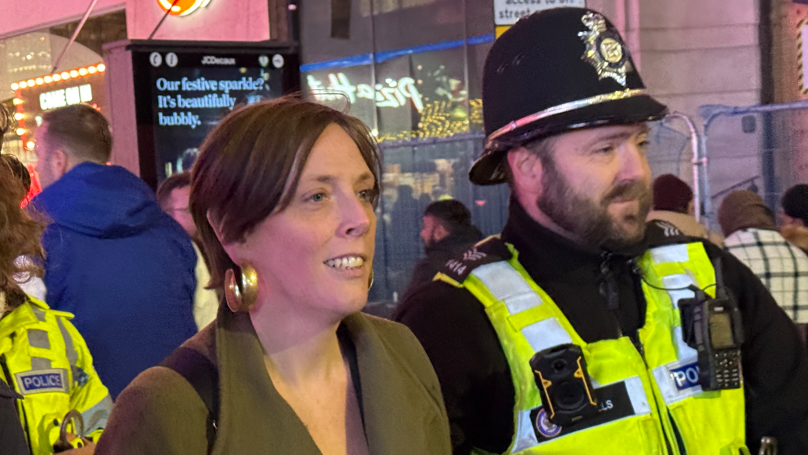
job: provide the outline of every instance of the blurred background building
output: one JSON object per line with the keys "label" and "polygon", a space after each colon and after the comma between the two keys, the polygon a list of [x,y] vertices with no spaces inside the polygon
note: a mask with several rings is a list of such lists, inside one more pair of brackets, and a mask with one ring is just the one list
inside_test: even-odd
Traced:
{"label": "blurred background building", "polygon": [[[243,95],[247,103],[294,88],[319,101],[350,112],[368,124],[379,141],[383,155],[383,195],[378,211],[376,278],[372,299],[393,301],[406,284],[408,274],[422,250],[418,236],[422,211],[430,201],[455,197],[471,208],[473,221],[486,235],[498,232],[507,217],[508,187],[474,187],[465,176],[483,144],[481,77],[484,58],[496,36],[529,8],[507,5],[505,0],[177,0],[174,12],[155,30],[171,0],[12,0],[3,4],[0,16],[0,102],[16,116],[18,124],[6,135],[4,153],[15,153],[35,171],[35,128],[43,111],[74,102],[90,102],[112,119],[117,142],[112,161],[140,174],[152,184],[188,165],[183,157],[227,109],[195,131],[186,130],[186,141],[175,147],[173,159],[161,157],[160,144],[171,142],[158,133],[157,115],[163,112],[155,91],[148,92],[153,117],[134,118],[147,107],[132,104],[136,94],[145,93],[133,75],[166,79],[172,59],[194,43],[216,55],[254,49],[260,65],[236,64],[245,76],[254,70],[269,82],[276,52],[300,74],[295,84],[287,81],[257,96]],[[700,165],[701,181],[695,181],[687,125],[673,120],[656,128],[650,157],[655,175],[673,173],[702,188],[701,205],[708,218],[724,193],[736,188],[756,187],[771,204],[785,187],[808,180],[808,154],[801,152],[806,121],[802,106],[765,111],[737,107],[794,102],[808,97],[808,84],[803,77],[802,31],[808,20],[808,6],[792,0],[687,0],[664,2],[657,0],[543,0],[531,8],[585,5],[605,13],[623,33],[634,59],[653,95],[689,117],[707,145],[696,158],[709,158],[707,169]],[[144,61],[133,54],[151,45],[161,57],[159,68],[143,74]],[[92,11],[72,45],[64,50],[92,3]],[[129,69],[117,58],[129,49]],[[187,76],[210,74],[193,69]]]}

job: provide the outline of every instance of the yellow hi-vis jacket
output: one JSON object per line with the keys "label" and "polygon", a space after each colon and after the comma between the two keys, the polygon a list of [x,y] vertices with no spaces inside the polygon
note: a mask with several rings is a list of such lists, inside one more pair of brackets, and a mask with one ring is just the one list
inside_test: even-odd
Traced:
{"label": "yellow hi-vis jacket", "polygon": [[[714,269],[701,242],[663,246],[647,251],[638,261],[644,277],[643,289],[647,304],[645,324],[639,331],[640,348],[627,336],[587,343],[579,336],[556,304],[531,278],[517,260],[518,255],[512,245],[506,245],[514,255],[509,259],[478,266],[460,283],[441,272],[435,278],[470,291],[482,304],[497,334],[510,368],[515,391],[514,425],[515,433],[507,454],[537,454],[659,455],[671,453],[682,455],[681,445],[688,455],[728,455],[749,454],[745,444],[745,410],[743,389],[703,391],[699,384],[696,351],[684,343],[677,301],[694,296],[691,290],[672,290],[694,284],[702,289],[715,283]],[[582,348],[592,385],[597,391],[600,411],[597,416],[561,428],[551,423],[543,406],[529,361],[536,352],[571,342]],[[655,289],[646,283],[669,290]],[[714,286],[706,291],[714,295]]]}
{"label": "yellow hi-vis jacket", "polygon": [[61,422],[70,409],[76,409],[83,417],[85,436],[95,441],[99,438],[111,411],[112,401],[92,365],[92,358],[84,340],[70,321],[72,314],[51,309],[42,301],[29,297],[29,301],[0,319],[0,377],[23,397],[17,404],[20,421],[23,425],[31,453],[35,455],[53,454],[53,445],[59,437]]}

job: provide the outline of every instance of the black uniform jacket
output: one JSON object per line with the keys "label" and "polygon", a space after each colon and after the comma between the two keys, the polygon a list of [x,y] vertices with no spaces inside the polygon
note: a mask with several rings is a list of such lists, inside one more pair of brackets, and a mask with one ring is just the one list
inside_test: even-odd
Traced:
{"label": "black uniform jacket", "polygon": [[13,400],[17,399],[23,398],[8,387],[4,380],[0,379],[0,453],[7,455],[27,455],[29,452],[22,426]]}
{"label": "black uniform jacket", "polygon": [[[493,328],[481,304],[467,291],[442,282],[433,282],[418,289],[401,304],[396,319],[410,327],[424,347],[438,374],[450,421],[455,454],[468,454],[473,446],[495,453],[503,453],[508,447],[514,434],[513,423],[514,391],[508,364]],[[620,332],[633,335],[643,324],[646,307],[640,280],[632,261],[650,247],[671,243],[700,240],[681,237],[675,230],[650,223],[642,243],[621,254],[583,248],[544,228],[527,215],[518,203],[512,200],[509,218],[500,238],[517,248],[520,262],[535,281],[558,305],[579,335],[588,342],[619,337]],[[780,455],[808,455],[808,357],[793,323],[780,308],[757,277],[734,257],[709,242],[703,242],[710,259],[721,257],[725,285],[737,299],[742,314],[745,339],[742,350],[747,416],[747,442],[752,453],[757,453],[761,436],[775,436],[779,443]],[[617,289],[616,309],[609,310],[607,303],[608,288]],[[609,274],[613,286],[603,286]]]}

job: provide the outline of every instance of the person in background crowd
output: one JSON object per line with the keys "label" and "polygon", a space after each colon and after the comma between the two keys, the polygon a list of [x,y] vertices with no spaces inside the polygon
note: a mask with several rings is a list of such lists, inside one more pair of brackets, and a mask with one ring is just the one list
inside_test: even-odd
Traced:
{"label": "person in background crowd", "polygon": [[97,451],[98,455],[169,455],[214,453],[231,454],[344,454],[359,455],[450,454],[449,428],[435,372],[414,336],[404,326],[360,313],[367,300],[374,253],[375,213],[379,190],[379,160],[370,131],[359,120],[319,104],[286,97],[241,108],[226,117],[206,138],[193,172],[190,208],[211,263],[212,285],[226,294],[217,319],[172,355],[164,366],[146,370],[120,395]]}
{"label": "person in background crowd", "polygon": [[694,193],[688,184],[672,174],[665,174],[656,178],[653,183],[653,209],[648,215],[647,221],[658,220],[670,223],[684,234],[688,236],[707,239],[719,246],[723,244],[723,237],[719,234],[708,230],[695,219],[695,208]]}
{"label": "person in background crowd", "polygon": [[31,201],[29,200],[31,187],[33,182],[30,173],[26,167],[15,155],[9,154],[0,154],[0,160],[5,161],[8,166],[10,167],[15,178],[19,179],[27,190],[26,194],[21,203],[21,207],[24,207]]}
{"label": "person in background crowd", "polygon": [[774,298],[794,322],[803,326],[808,323],[808,257],[801,249],[789,242],[777,231],[774,213],[764,202],[760,196],[750,190],[735,190],[726,195],[718,209],[717,215],[719,223],[726,237],[725,241],[726,249],[752,270],[769,290]]}
{"label": "person in background crowd", "polygon": [[[25,198],[31,186],[31,178],[29,173],[25,166],[13,155],[3,153],[0,157],[0,162],[4,162],[9,168],[11,172],[25,190],[21,206],[25,205]],[[44,282],[41,277],[25,273],[14,276],[22,291],[31,296],[43,301],[46,299],[46,288]],[[29,265],[30,259],[24,256],[17,257],[18,266],[23,269]]]}
{"label": "person in background crowd", "polygon": [[781,233],[786,239],[808,253],[808,184],[799,184],[793,186],[786,191],[782,197],[781,204],[783,209]]}
{"label": "person in background crowd", "polygon": [[397,289],[404,289],[409,279],[409,273],[417,262],[420,254],[418,235],[420,228],[418,221],[422,212],[419,206],[419,201],[413,195],[414,191],[411,185],[401,184],[396,188],[397,197],[389,213],[390,219],[387,231],[389,235],[388,250],[390,261],[392,288]]}
{"label": "person in background crowd", "polygon": [[[16,409],[15,403],[23,397],[12,390],[4,376],[0,381],[0,444],[7,455],[26,455],[30,454]],[[0,243],[3,247],[0,251],[0,280],[7,283],[13,279],[13,273],[8,273],[3,270],[5,267],[18,269],[19,265],[15,263],[18,252],[22,253],[27,248],[13,247],[4,239],[0,239]],[[3,138],[10,127],[10,116],[4,107],[0,106],[0,150],[2,150]],[[13,180],[11,169],[4,169],[0,160],[0,186],[2,186],[2,180]],[[2,254],[5,250],[11,262],[4,260]],[[41,252],[41,247],[36,249],[36,241],[34,241],[32,250]],[[37,240],[38,233],[29,233],[27,234]],[[0,229],[0,236],[5,237],[4,230]],[[0,315],[4,313],[4,310],[0,310]],[[4,197],[0,193],[0,200]]]}
{"label": "person in background crowd", "polygon": [[31,178],[30,174],[23,163],[14,155],[10,154],[0,154],[0,161],[3,161],[8,166],[12,173],[14,178],[16,178],[21,182],[27,193],[31,186]]}
{"label": "person in background crowd", "polygon": [[97,370],[114,398],[139,373],[157,364],[183,342],[197,332],[193,314],[196,256],[191,241],[180,226],[160,209],[153,192],[142,180],[122,167],[104,165],[110,158],[112,139],[108,123],[101,113],[87,105],[79,104],[46,112],[38,129],[35,150],[38,160],[37,167],[44,189],[31,203],[52,220],[43,236],[48,304],[54,309],[75,314],[75,325],[85,338],[94,357]]}
{"label": "person in background crowd", "polygon": [[402,300],[417,287],[432,280],[440,269],[450,259],[468,249],[483,238],[482,232],[471,224],[471,214],[461,201],[454,200],[435,201],[426,207],[423,218],[423,227],[420,233],[426,255],[415,267],[412,273],[412,277],[407,289],[403,294]]}
{"label": "person in background crowd", "polygon": [[159,185],[156,192],[157,200],[163,210],[179,223],[194,242],[193,244],[197,257],[195,272],[197,286],[194,297],[194,305],[193,314],[198,329],[200,330],[215,319],[218,307],[219,299],[215,291],[205,288],[210,280],[210,274],[205,257],[198,244],[199,240],[197,230],[190,212],[189,205],[191,182],[191,172],[182,172],[170,176]]}
{"label": "person in background crowd", "polygon": [[156,191],[156,197],[158,202],[163,210],[182,226],[186,233],[197,242],[198,238],[197,230],[190,212],[189,204],[191,181],[191,172],[183,172],[171,175],[159,185]]}
{"label": "person in background crowd", "polygon": [[[651,172],[647,158],[649,121],[662,118],[668,109],[650,96],[617,29],[601,14],[586,8],[546,9],[522,18],[495,41],[486,58],[483,76],[483,115],[487,138],[484,153],[473,165],[469,177],[475,184],[509,183],[512,191],[509,216],[501,235],[476,244],[474,254],[464,254],[443,266],[437,280],[422,286],[404,302],[398,319],[410,327],[422,343],[440,379],[451,427],[454,453],[632,455],[757,453],[763,436],[777,438],[780,455],[806,455],[808,445],[808,357],[794,325],[749,268],[711,242],[682,235],[667,223],[645,222],[651,207]],[[712,319],[681,318],[679,307],[683,299],[694,298],[704,306],[715,293],[735,296],[711,311],[739,309],[741,322],[719,316]],[[706,330],[713,323],[714,338],[697,340],[682,334]],[[716,350],[728,355],[723,363],[714,362]]]}
{"label": "person in background crowd", "polygon": [[[0,272],[0,407],[0,453],[7,454],[29,453],[33,455],[48,455],[54,453],[54,446],[60,440],[60,426],[70,410],[75,410],[83,417],[83,438],[70,437],[70,446],[60,448],[84,447],[63,452],[70,454],[92,454],[97,440],[103,430],[113,404],[107,390],[95,372],[91,355],[81,335],[71,323],[72,314],[50,309],[47,304],[26,294],[17,284],[16,277],[22,274],[38,275],[43,271],[31,261],[21,263],[15,259],[21,256],[43,259],[43,253],[39,240],[43,225],[28,216],[20,207],[20,201],[26,196],[26,191],[5,160],[0,160]],[[8,410],[9,398],[17,398],[18,418],[12,418],[2,410]],[[22,444],[14,433],[24,430]],[[16,425],[16,431],[8,425]]]}

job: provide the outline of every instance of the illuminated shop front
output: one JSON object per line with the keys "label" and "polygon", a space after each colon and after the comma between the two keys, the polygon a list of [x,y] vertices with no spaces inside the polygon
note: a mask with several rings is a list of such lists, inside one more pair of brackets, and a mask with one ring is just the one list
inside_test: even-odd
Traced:
{"label": "illuminated shop front", "polygon": [[471,210],[473,223],[487,234],[499,233],[507,216],[508,190],[506,185],[483,187],[471,185],[467,176],[470,166],[483,150],[483,134],[481,83],[483,62],[494,39],[492,2],[465,0],[342,1],[331,4],[322,0],[306,1],[301,13],[301,85],[308,96],[339,109],[345,109],[368,124],[381,145],[383,172],[383,193],[377,212],[377,238],[374,270],[376,281],[371,292],[371,301],[395,301],[407,285],[412,268],[424,252],[420,236],[422,211],[430,202],[448,198],[460,200]]}
{"label": "illuminated shop front", "polygon": [[[37,158],[33,152],[42,112],[72,104],[87,103],[104,113],[113,126],[115,137],[111,163],[121,165],[140,175],[141,167],[149,170],[146,181],[155,186],[160,176],[184,169],[175,158],[161,162],[139,163],[138,134],[133,105],[121,102],[121,93],[133,92],[131,72],[150,68],[168,73],[195,70],[189,67],[188,59],[180,56],[181,64],[176,69],[177,60],[165,60],[159,69],[147,59],[136,62],[140,67],[129,67],[129,87],[123,72],[112,67],[106,60],[105,48],[113,43],[147,40],[154,45],[187,41],[216,47],[216,43],[227,42],[249,47],[253,42],[262,42],[263,48],[284,47],[290,54],[288,21],[286,0],[181,0],[175,1],[149,0],[60,0],[57,4],[49,0],[30,0],[23,5],[18,2],[6,8],[0,18],[0,103],[13,117],[15,123],[5,136],[2,152],[16,155],[33,170]],[[208,122],[187,137],[178,153],[197,147],[212,125]],[[272,61],[262,65],[257,60],[248,68],[239,64],[231,69],[241,77],[242,70],[258,74],[257,68],[272,66]],[[280,94],[280,85],[272,82],[261,93],[246,101]],[[224,61],[199,62],[211,73],[229,67]],[[243,102],[249,90],[234,90],[232,98]],[[162,124],[179,121],[173,115]],[[136,144],[132,147],[121,149],[122,144]],[[149,159],[156,160],[151,146]],[[167,108],[154,116],[168,112]]]}

